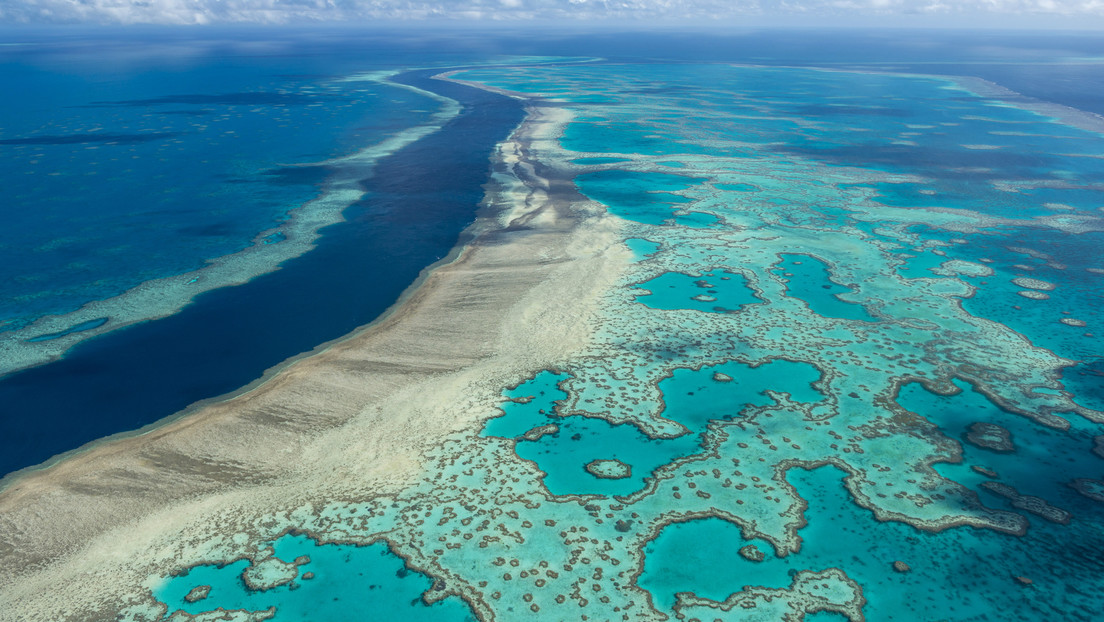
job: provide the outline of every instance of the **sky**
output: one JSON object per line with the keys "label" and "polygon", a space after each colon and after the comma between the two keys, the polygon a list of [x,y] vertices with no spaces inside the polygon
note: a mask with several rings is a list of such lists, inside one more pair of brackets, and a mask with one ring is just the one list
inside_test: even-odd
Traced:
{"label": "sky", "polygon": [[266,24],[418,22],[455,23],[476,21],[491,24],[557,22],[629,24],[800,25],[863,25],[981,27],[1049,27],[1104,28],[1104,0],[0,0],[0,24],[76,23],[81,24]]}

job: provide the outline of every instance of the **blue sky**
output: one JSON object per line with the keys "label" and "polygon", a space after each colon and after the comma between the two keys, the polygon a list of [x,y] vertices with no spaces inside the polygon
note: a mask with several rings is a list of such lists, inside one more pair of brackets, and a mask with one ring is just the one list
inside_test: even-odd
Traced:
{"label": "blue sky", "polygon": [[307,22],[354,22],[370,24],[385,21],[456,23],[475,21],[487,23],[554,22],[629,24],[672,24],[837,26],[858,25],[985,27],[1055,27],[1104,28],[1104,0],[0,0],[0,23],[208,24],[233,23],[300,24]]}

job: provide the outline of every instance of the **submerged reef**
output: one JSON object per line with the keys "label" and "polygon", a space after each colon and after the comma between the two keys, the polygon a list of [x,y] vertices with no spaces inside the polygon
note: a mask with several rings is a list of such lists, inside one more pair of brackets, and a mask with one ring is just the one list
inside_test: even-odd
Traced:
{"label": "submerged reef", "polygon": [[[1078,239],[1102,226],[1100,215],[1071,199],[1063,218],[990,208],[995,195],[1026,206],[1024,195],[1076,185],[1054,170],[1104,171],[1104,162],[1083,155],[1102,137],[934,76],[733,66],[591,63],[471,69],[449,77],[526,99],[530,117],[500,149],[488,208],[463,259],[434,273],[440,283],[463,282],[449,301],[485,335],[480,342],[463,341],[466,327],[438,308],[433,347],[419,348],[421,383],[376,400],[340,384],[357,414],[310,452],[326,466],[250,497],[278,510],[220,506],[172,535],[162,563],[129,598],[122,620],[186,619],[236,607],[242,619],[295,619],[298,592],[328,584],[392,614],[438,619],[659,620],[800,620],[828,614],[850,619],[1090,619],[1104,592],[1099,484],[1104,418],[1094,398],[1062,377],[1100,338],[1059,320],[1062,308],[1095,327],[1104,317],[1081,295],[1101,278],[1082,265],[1076,281],[1060,278],[1079,251],[1026,249],[1040,229],[1056,240]],[[1009,125],[1041,136],[1039,161],[1012,156]],[[454,341],[469,358],[450,367],[431,356]],[[372,343],[352,340],[345,356],[373,361]],[[219,590],[242,580],[253,592],[219,600]],[[351,441],[377,432],[370,426],[384,426],[393,435],[373,444]],[[504,312],[493,297],[513,286],[514,299]],[[352,568],[379,578],[358,582],[341,568]],[[413,602],[385,595],[402,589],[420,594]],[[300,502],[272,499],[296,489]]]}
{"label": "submerged reef", "polygon": [[983,448],[1001,452],[1011,452],[1015,450],[1010,432],[997,424],[984,422],[976,422],[970,428],[966,438],[968,442]]}

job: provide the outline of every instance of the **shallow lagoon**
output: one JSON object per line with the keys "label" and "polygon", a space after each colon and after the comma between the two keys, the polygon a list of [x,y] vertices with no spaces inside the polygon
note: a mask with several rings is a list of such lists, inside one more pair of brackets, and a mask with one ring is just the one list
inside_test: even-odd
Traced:
{"label": "shallow lagoon", "polygon": [[[274,608],[276,621],[360,619],[410,620],[471,622],[475,620],[466,604],[454,597],[429,605],[424,604],[422,594],[432,589],[433,580],[412,570],[383,543],[360,547],[350,545],[320,544],[303,535],[287,535],[269,544],[273,554],[264,561],[239,560],[223,566],[210,565],[193,567],[185,574],[167,579],[155,591],[155,596],[168,606],[168,616],[178,611],[196,614],[211,610],[212,601],[224,609],[258,612]],[[252,586],[243,578],[247,574],[252,578]],[[267,565],[266,572],[253,572]]]}
{"label": "shallow lagoon", "polygon": [[575,182],[583,193],[602,203],[615,214],[647,224],[661,224],[674,217],[673,213],[679,205],[691,202],[688,198],[675,194],[702,181],[681,176],[661,173],[636,173],[611,170],[584,174],[577,177]]}
{"label": "shallow lagoon", "polygon": [[[839,567],[864,586],[867,619],[892,620],[939,619],[968,620],[999,616],[1003,619],[1045,620],[1055,616],[1073,620],[1092,620],[1100,600],[1100,577],[1091,571],[1097,566],[1083,556],[1099,541],[1099,517],[1077,527],[1077,537],[1088,538],[1072,549],[1052,550],[1064,528],[1043,524],[1034,525],[1031,538],[1013,539],[984,530],[961,528],[938,534],[924,533],[902,523],[877,521],[870,513],[854,506],[840,481],[842,473],[833,467],[810,471],[797,471],[789,475],[801,495],[809,500],[808,525],[798,532],[804,540],[800,552],[779,558],[764,541],[743,539],[738,527],[717,518],[670,525],[645,550],[645,570],[638,583],[655,595],[661,608],[670,608],[675,592],[688,591],[719,601],[745,586],[786,587],[797,569]],[[752,562],[734,552],[750,543],[766,554],[762,562]],[[1026,576],[1034,582],[1030,588],[1009,580],[1011,576]],[[904,561],[911,570],[902,573],[893,568],[893,561]]]}
{"label": "shallow lagoon", "polygon": [[[514,439],[517,456],[536,463],[543,473],[542,482],[552,495],[591,495],[626,496],[641,490],[657,468],[702,451],[702,435],[711,421],[730,421],[739,417],[748,406],[764,406],[774,402],[768,391],[785,392],[798,402],[817,402],[825,397],[813,387],[821,378],[820,372],[811,365],[776,359],[754,366],[734,362],[695,369],[676,369],[657,385],[664,397],[662,416],[684,426],[684,432],[673,438],[653,438],[632,424],[613,425],[601,419],[577,415],[563,416],[557,413],[557,405],[569,395],[558,384],[568,379],[565,375],[546,371],[506,393],[508,400],[502,407],[504,414],[488,421],[482,435]],[[585,467],[595,460],[617,461],[631,468],[625,477],[609,478],[593,473]]]}
{"label": "shallow lagoon", "polygon": [[743,274],[724,271],[697,276],[668,272],[636,286],[644,291],[636,297],[638,301],[652,309],[695,309],[707,312],[733,312],[745,305],[761,302],[747,284],[747,278]]}
{"label": "shallow lagoon", "polygon": [[840,295],[853,294],[854,290],[834,281],[825,262],[818,258],[808,255],[784,254],[779,256],[779,262],[772,272],[786,284],[787,294],[800,299],[809,305],[810,309],[819,315],[826,317],[864,321],[878,321],[876,317],[871,315],[864,306],[856,302],[843,299]]}

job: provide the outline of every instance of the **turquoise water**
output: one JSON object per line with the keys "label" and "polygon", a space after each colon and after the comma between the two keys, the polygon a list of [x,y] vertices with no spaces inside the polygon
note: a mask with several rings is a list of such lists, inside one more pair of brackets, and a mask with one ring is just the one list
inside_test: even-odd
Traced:
{"label": "turquoise water", "polygon": [[578,158],[571,160],[571,163],[586,166],[600,165],[621,163],[631,161],[625,158],[593,157],[595,158]]}
{"label": "turquoise water", "polygon": [[637,295],[637,301],[653,309],[694,309],[707,312],[725,313],[738,311],[742,306],[761,302],[748,286],[747,277],[742,274],[724,271],[696,276],[670,272],[635,286],[645,292]]}
{"label": "turquoise water", "polygon": [[720,190],[731,192],[756,192],[761,189],[751,184],[738,183],[736,184],[716,184],[715,187]]}
{"label": "turquoise water", "polygon": [[[1085,506],[1085,499],[1066,484],[1077,478],[1100,478],[1102,470],[1102,460],[1091,453],[1094,436],[1104,434],[1104,424],[1095,424],[1069,412],[1065,418],[1071,425],[1069,430],[1055,429],[1033,421],[1026,416],[1009,412],[1000,408],[965,382],[958,381],[954,384],[962,392],[948,396],[932,393],[919,384],[910,384],[903,388],[897,400],[902,407],[925,417],[938,426],[943,434],[962,443],[963,461],[957,464],[939,464],[938,471],[945,476],[977,490],[989,506],[1010,508],[1007,501],[984,490],[979,484],[991,478],[970,469],[976,465],[994,471],[999,475],[998,481],[1010,484],[1023,494],[1040,497],[1060,508]],[[971,444],[965,440],[968,429],[975,421],[996,424],[1010,432],[1015,451],[1004,453]]]}
{"label": "turquoise water", "polygon": [[[1038,523],[1028,539],[962,527],[934,535],[901,523],[876,521],[870,512],[854,506],[841,482],[841,472],[829,467],[809,471],[795,469],[787,476],[804,498],[816,501],[805,514],[809,524],[798,532],[804,540],[800,552],[779,558],[765,542],[743,540],[739,527],[719,519],[698,520],[669,526],[645,548],[645,568],[638,584],[653,594],[662,610],[671,607],[675,592],[688,591],[719,601],[746,585],[778,588],[789,586],[791,572],[838,567],[864,586],[866,619],[890,620],[1070,619],[1091,621],[1101,603],[1102,580],[1094,562],[1082,556],[1099,542],[1100,516],[1075,528],[1077,536],[1087,538],[1071,549],[1049,549],[1067,536],[1058,528]],[[766,554],[762,562],[748,561],[735,552],[750,542]],[[904,561],[912,570],[903,574],[892,569],[893,561]],[[1013,579],[1017,575],[1033,580],[1032,587],[1022,586]]]}
{"label": "turquoise water", "polygon": [[692,430],[702,430],[710,420],[730,420],[738,416],[748,406],[765,406],[774,402],[765,390],[790,393],[792,399],[799,402],[817,402],[825,397],[813,385],[821,379],[821,372],[811,365],[779,359],[754,367],[738,362],[731,362],[699,369],[675,369],[670,377],[659,383],[665,405],[664,416],[680,423]]}
{"label": "turquoise water", "polygon": [[[866,619],[1091,619],[1098,603],[1100,505],[1067,485],[1074,478],[1101,478],[1101,461],[1090,451],[1104,428],[1072,410],[1104,406],[1101,276],[1100,234],[1094,231],[1104,162],[1089,156],[1100,146],[1100,134],[976,94],[938,76],[833,72],[771,67],[598,65],[471,74],[494,85],[540,93],[549,88],[580,106],[560,143],[567,153],[589,158],[625,158],[632,162],[575,178],[579,190],[628,222],[628,242],[646,277],[626,283],[635,306],[610,308],[610,370],[598,375],[610,402],[651,397],[645,386],[656,383],[662,416],[710,439],[707,423],[757,432],[775,450],[767,417],[782,391],[815,414],[788,430],[798,459],[813,461],[829,454],[870,479],[863,491],[900,517],[879,521],[841,486],[839,469],[790,470],[787,478],[809,503],[799,551],[780,558],[767,539],[753,540],[768,557],[758,564],[735,554],[747,542],[734,524],[712,517],[669,525],[644,547],[645,569],[638,582],[668,612],[678,591],[720,600],[750,584],[785,589],[798,571],[840,568],[864,588]],[[984,507],[1022,514],[1028,526],[1023,538],[977,527],[956,527],[933,533],[907,523],[933,504],[948,515],[985,515]],[[973,467],[994,470],[999,481],[1072,513],[1070,525],[1051,523],[980,486],[991,479]],[[973,422],[997,423],[1009,431],[1017,450],[1001,454],[964,441]],[[1032,413],[1050,409],[1071,423],[1070,431],[1052,429],[997,405],[955,374],[974,379],[1000,399]],[[914,382],[892,389],[904,377],[937,377],[963,390],[953,396],[936,395]],[[519,444],[517,451],[554,477],[557,469],[581,470]],[[628,439],[591,422],[582,441],[598,447],[600,432],[620,451]],[[713,495],[713,507],[750,521],[761,515]],[[790,358],[754,368],[732,360],[746,352]],[[720,457],[743,463],[773,459],[771,452],[746,451]],[[851,430],[823,445],[816,441],[818,424]],[[698,510],[688,494],[664,502],[670,512]],[[859,431],[877,449],[845,444],[842,439]],[[912,412],[926,418],[935,428],[902,427]],[[717,217],[706,227],[679,217],[694,212]],[[698,456],[679,466],[689,479],[695,464],[717,464]],[[586,387],[586,403],[602,403],[603,391]],[[691,368],[695,356],[711,362],[728,355],[730,362]],[[928,501],[912,507],[893,501],[906,494]],[[649,310],[673,312],[665,324],[647,315]],[[634,421],[632,407],[604,411]],[[639,421],[650,422],[649,402],[641,400]],[[906,574],[892,569],[896,559],[912,567]],[[654,83],[656,95],[641,95],[644,82]],[[934,458],[936,478],[920,463]],[[603,106],[586,106],[600,90]]]}
{"label": "turquoise water", "polygon": [[641,223],[658,225],[674,218],[674,212],[680,204],[690,203],[690,199],[673,193],[685,190],[703,181],[678,175],[659,173],[639,173],[619,171],[599,171],[578,176],[575,181],[583,193],[604,204],[615,214]]}
{"label": "turquoise water", "polygon": [[642,238],[630,238],[624,241],[633,253],[638,261],[646,258],[658,252],[661,248],[661,244]]}
{"label": "turquoise water", "polygon": [[[1088,232],[1073,236],[1045,230],[1032,232],[1029,247],[1012,232],[998,230],[976,235],[950,234],[924,230],[924,237],[941,243],[936,254],[933,249],[907,249],[899,254],[905,261],[897,270],[909,278],[936,276],[931,270],[952,259],[980,262],[993,271],[993,275],[961,277],[977,288],[977,294],[962,300],[963,307],[975,315],[991,319],[1011,327],[1034,343],[1067,358],[1082,361],[1100,360],[1102,350],[1102,338],[1098,327],[1104,320],[1104,298],[1099,287],[1099,276],[1087,270],[1098,265],[1099,249],[1104,242],[1104,235],[1098,232]],[[1084,406],[1104,411],[1104,383],[1087,378],[1078,383],[1077,375],[1071,374],[1071,390],[1078,395]],[[1012,279],[1027,277],[1055,285],[1042,300],[1024,298],[1019,292],[1029,289],[1015,284]],[[1061,318],[1073,318],[1085,323],[1086,327],[1061,323]]]}
{"label": "turquoise water", "polygon": [[[290,578],[280,585],[266,589],[251,589],[242,578],[251,566],[250,560],[239,560],[223,566],[203,565],[190,568],[186,574],[169,578],[154,592],[157,599],[166,604],[169,616],[178,611],[195,614],[211,611],[214,603],[225,609],[258,612],[274,607],[275,615],[270,619],[278,621],[360,619],[447,621],[470,622],[476,620],[467,604],[454,596],[427,606],[421,596],[433,588],[433,581],[425,575],[412,570],[382,542],[366,546],[327,544],[319,545],[306,536],[286,535],[270,544],[274,555]],[[193,589],[202,586],[210,586],[208,597],[189,603],[185,598]]]}
{"label": "turquoise water", "polygon": [[933,278],[936,274],[933,270],[939,269],[948,259],[946,252],[937,253],[928,249],[915,249],[909,252],[898,253],[899,257],[904,260],[897,268],[897,272],[906,278]]}
{"label": "turquoise water", "polygon": [[510,438],[517,437],[534,428],[547,423],[554,412],[556,402],[567,397],[567,393],[559,388],[559,383],[567,379],[564,374],[548,371],[543,371],[530,380],[504,393],[504,397],[511,399],[500,406],[504,414],[490,420],[484,425],[483,435]]}
{"label": "turquoise water", "polygon": [[[677,369],[657,386],[664,396],[663,416],[684,425],[688,431],[675,438],[653,438],[631,424],[613,425],[603,420],[584,416],[558,416],[555,405],[569,395],[557,385],[567,379],[562,374],[546,371],[504,394],[511,399],[502,405],[503,415],[488,421],[482,435],[516,439],[515,451],[519,457],[533,461],[544,473],[543,484],[553,495],[597,494],[611,496],[625,496],[640,490],[655,470],[675,460],[697,453],[701,448],[701,435],[710,421],[731,420],[740,416],[745,407],[766,405],[774,402],[765,390],[788,392],[795,401],[815,402],[825,397],[812,386],[821,379],[820,371],[810,365],[777,359],[755,367],[736,362],[696,369]],[[586,465],[595,460],[616,460],[631,466],[631,475],[620,479],[603,479],[587,471]],[[548,424],[557,428],[535,440],[524,438],[525,433]]]}
{"label": "turquoise water", "polygon": [[66,330],[47,334],[32,338],[26,341],[30,342],[49,341],[55,339],[71,334],[93,329],[103,325],[108,321],[108,318],[98,318],[75,324]]}
{"label": "turquoise water", "polygon": [[702,212],[687,211],[682,213],[675,213],[674,224],[694,228],[706,228],[716,226],[722,223],[720,218],[713,214]]}
{"label": "turquoise water", "polygon": [[[643,127],[635,123],[612,122],[600,119],[578,119],[583,122],[569,125],[562,140],[562,145],[569,150],[580,152],[608,152],[610,146],[616,145],[621,153],[648,155],[664,155],[706,152],[703,148],[695,143],[684,141],[678,133],[673,131],[663,131],[659,128]],[[579,95],[572,95],[573,101]]]}
{"label": "turquoise water", "polygon": [[[1091,211],[1091,193],[1081,189],[1033,189],[1016,192],[980,193],[973,189],[968,181],[953,180],[942,183],[876,183],[859,185],[875,190],[878,196],[877,201],[885,205],[914,209],[937,207],[975,210],[982,213],[1013,218],[1030,218],[1052,214],[1053,210],[1044,207],[1046,202],[1056,202],[1060,199],[1070,206],[1076,205],[1087,211]],[[1052,199],[1043,199],[1049,195]]]}
{"label": "turquoise water", "polygon": [[841,294],[854,299],[855,288],[846,286],[833,280],[827,264],[821,259],[807,255],[785,254],[780,256],[780,261],[772,271],[775,275],[785,281],[788,295],[801,299],[817,314],[826,317],[864,321],[877,321],[858,300],[847,300],[840,298]]}
{"label": "turquoise water", "polygon": [[804,622],[841,622],[848,619],[845,615],[841,613],[828,611],[819,611],[814,613],[805,615]]}
{"label": "turquoise water", "polygon": [[[1104,605],[1104,505],[1068,485],[1076,478],[1101,479],[1103,461],[1091,451],[1104,426],[1082,407],[1104,404],[1101,364],[1101,262],[1093,202],[1104,174],[1100,134],[971,90],[945,77],[898,73],[651,62],[485,68],[463,72],[460,77],[566,104],[573,115],[547,165],[598,166],[573,178],[578,191],[606,208],[634,259],[598,303],[586,345],[548,370],[521,370],[478,436],[458,435],[428,458],[426,479],[394,502],[400,518],[334,519],[334,532],[379,533],[477,590],[498,620],[528,616],[539,601],[541,619],[647,619],[672,614],[677,592],[720,601],[750,585],[784,589],[804,572],[836,568],[862,587],[867,620],[1093,620]],[[1052,522],[981,486],[1000,482],[1070,513],[1068,524]],[[1004,454],[969,443],[965,433],[978,421],[1007,429],[1015,450]],[[766,558],[754,563],[738,552],[753,543]],[[1031,414],[1070,424],[1069,431],[1038,424]],[[657,611],[646,610],[631,584],[647,591]],[[937,395],[916,380],[949,390],[954,395]],[[841,616],[822,612],[804,619],[839,620]]]}
{"label": "turquoise water", "polygon": [[[546,474],[543,479],[544,484],[552,495],[596,494],[610,496],[625,496],[644,488],[646,479],[657,469],[677,459],[699,452],[701,441],[695,433],[672,439],[653,439],[631,424],[612,425],[606,421],[580,416],[560,418],[552,422],[559,426],[558,433],[543,437],[538,441],[519,441],[515,449],[518,456],[534,462]],[[585,466],[595,460],[617,460],[631,467],[631,475],[620,479],[604,479],[590,473]]]}
{"label": "turquoise water", "polygon": [[[556,416],[554,403],[568,395],[554,385],[563,379],[560,375],[546,371],[505,394],[508,398],[533,397],[531,401],[524,403],[512,401],[503,404],[504,415],[487,422],[482,435],[517,439],[515,450],[520,457],[535,462],[544,473],[543,484],[553,495],[597,494],[610,496],[631,494],[644,487],[645,480],[658,467],[699,450],[700,440],[695,433],[673,439],[653,439],[631,424],[613,425],[605,421],[581,416]],[[631,476],[619,479],[603,479],[592,474],[584,467],[593,460],[618,460],[631,466]],[[542,425],[556,425],[558,430],[534,441],[518,437],[530,430]]]}

